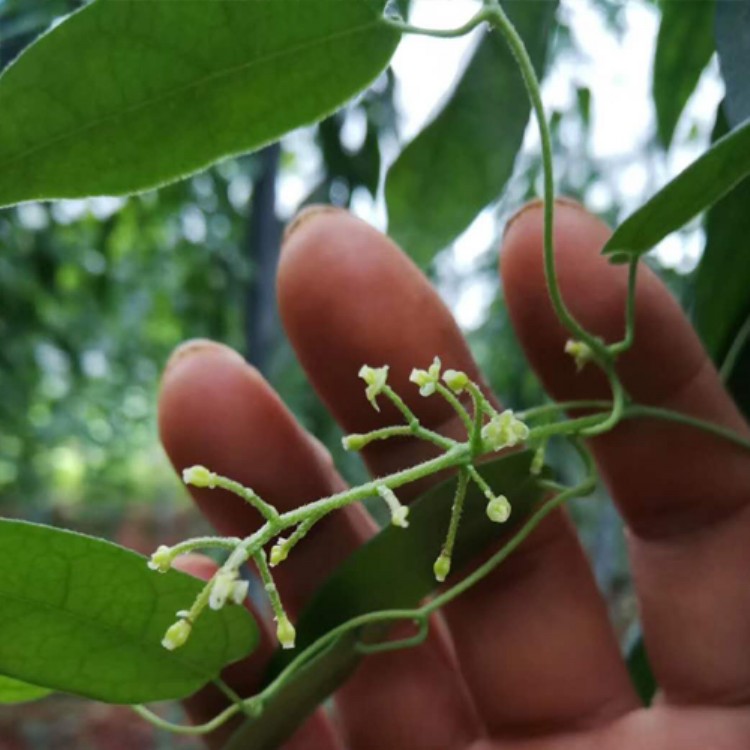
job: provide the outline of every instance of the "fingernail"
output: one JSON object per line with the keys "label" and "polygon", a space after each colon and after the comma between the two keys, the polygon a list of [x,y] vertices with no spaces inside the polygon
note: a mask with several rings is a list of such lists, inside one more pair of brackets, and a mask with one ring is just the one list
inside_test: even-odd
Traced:
{"label": "fingernail", "polygon": [[163,375],[163,381],[173,375],[179,364],[183,363],[197,354],[216,353],[236,359],[244,365],[245,361],[243,357],[233,349],[223,344],[207,339],[191,339],[182,343],[173,351],[166,364]]}
{"label": "fingernail", "polygon": [[[534,199],[523,206],[509,218],[505,226],[503,235],[507,235],[513,224],[522,216],[530,211],[543,208],[545,202],[541,199]],[[585,213],[585,208],[578,202],[572,199],[562,196],[555,198],[555,206],[574,209]]]}
{"label": "fingernail", "polygon": [[296,214],[295,216],[286,227],[282,236],[282,247],[287,243],[292,235],[304,224],[316,216],[328,213],[346,213],[344,209],[334,206],[322,204],[315,204],[306,207]]}

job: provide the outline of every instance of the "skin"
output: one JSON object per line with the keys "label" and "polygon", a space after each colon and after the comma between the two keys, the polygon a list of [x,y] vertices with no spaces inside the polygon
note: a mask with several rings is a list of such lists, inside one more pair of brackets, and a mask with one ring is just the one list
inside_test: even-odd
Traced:
{"label": "skin", "polygon": [[[535,750],[746,750],[750,745],[750,597],[745,577],[750,565],[750,458],[741,449],[681,426],[639,419],[591,442],[598,466],[626,523],[628,547],[648,652],[662,691],[654,707],[644,710],[632,689],[605,608],[576,535],[563,511],[547,519],[511,558],[434,620],[428,641],[417,649],[369,657],[336,695],[334,716],[318,711],[292,737],[284,749]],[[391,364],[390,381],[428,427],[455,435],[457,423],[441,399],[421,399],[407,379],[412,366],[424,367],[438,354],[445,365],[481,378],[455,322],[423,275],[387,238],[341,210],[317,209],[301,214],[286,233],[278,273],[279,308],[286,332],[313,386],[346,432],[362,432],[398,421],[393,410],[372,411],[356,373],[361,364]],[[284,511],[344,486],[324,448],[301,427],[262,377],[229,349],[205,340],[184,344],[171,358],[164,377],[159,414],[162,441],[176,469],[199,462],[247,484]],[[677,410],[750,434],[681,310],[657,278],[644,267],[638,282],[636,343],[617,369],[635,401]],[[537,203],[522,210],[507,227],[500,256],[500,274],[512,321],[531,365],[553,398],[608,398],[607,384],[592,366],[579,373],[563,349],[567,337],[547,301],[542,262],[542,211]],[[612,342],[622,336],[627,271],[609,264],[599,253],[610,230],[574,203],[558,203],[555,227],[557,261],[563,294],[571,310],[585,326]],[[353,507],[329,517],[278,567],[278,585],[293,617],[328,573],[375,529],[361,507]],[[191,489],[198,506],[222,534],[245,535],[258,526],[257,515],[235,498],[212,491]],[[378,444],[363,454],[375,476],[409,465],[423,456],[423,446],[401,440]],[[254,692],[274,645],[268,631],[257,654],[226,671],[226,679],[241,693]],[[222,705],[220,696],[206,689],[187,703],[196,722],[212,717]],[[215,568],[204,558],[183,558],[182,568],[207,579]],[[229,727],[210,738],[217,749]]]}

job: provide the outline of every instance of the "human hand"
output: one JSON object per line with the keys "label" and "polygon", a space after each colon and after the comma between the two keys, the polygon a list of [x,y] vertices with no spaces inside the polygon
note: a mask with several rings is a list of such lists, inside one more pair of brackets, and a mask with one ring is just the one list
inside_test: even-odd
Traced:
{"label": "human hand", "polygon": [[[662,693],[654,707],[643,710],[632,688],[602,601],[573,529],[561,511],[551,515],[503,565],[444,609],[425,644],[410,650],[368,657],[336,695],[336,723],[319,710],[296,733],[284,750],[502,748],[506,750],[744,750],[750,746],[750,598],[745,576],[750,567],[750,459],[741,449],[685,426],[631,419],[591,443],[601,472],[628,526],[628,545],[647,649]],[[363,432],[398,420],[385,406],[379,415],[367,403],[357,372],[362,363],[391,365],[389,380],[428,427],[451,434],[460,430],[453,413],[442,400],[422,399],[407,382],[411,367],[428,365],[437,354],[445,365],[480,378],[455,323],[424,277],[386,238],[342,211],[327,210],[303,214],[288,233],[280,261],[278,298],[285,329],[312,383],[346,432]],[[166,370],[160,404],[160,427],[165,448],[177,469],[200,462],[251,487],[283,511],[343,488],[326,451],[299,426],[264,380],[229,349],[207,342],[192,342],[178,350]],[[749,434],[683,314],[655,276],[644,268],[639,279],[635,346],[619,362],[618,371],[634,401],[684,412]],[[559,400],[608,398],[607,380],[591,365],[578,374],[563,347],[568,336],[555,317],[547,297],[542,264],[542,210],[531,205],[507,229],[501,256],[501,274],[511,318],[528,358],[550,394]],[[609,233],[605,226],[575,205],[559,203],[555,228],[559,278],[568,306],[586,327],[610,341],[622,337],[626,269],[609,265],[598,253]],[[278,570],[277,583],[293,618],[324,578],[375,529],[362,507],[352,506],[325,519]],[[191,487],[198,505],[221,534],[245,536],[258,525],[254,512],[235,498]],[[391,441],[370,446],[362,453],[373,474],[386,474],[424,458],[423,444]],[[241,695],[255,692],[274,644],[269,630],[253,657],[229,668],[225,677]],[[193,718],[203,721],[221,710],[221,697],[206,689],[188,703]],[[205,578],[214,571],[208,560],[187,557],[181,567]],[[217,748],[226,732],[211,738]]]}

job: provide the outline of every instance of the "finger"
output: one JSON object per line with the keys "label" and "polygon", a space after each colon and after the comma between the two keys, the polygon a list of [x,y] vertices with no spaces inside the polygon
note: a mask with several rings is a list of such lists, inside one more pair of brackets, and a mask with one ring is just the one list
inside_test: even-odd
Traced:
{"label": "finger", "polygon": [[[260,683],[268,656],[273,652],[275,644],[270,629],[258,612],[248,602],[248,606],[259,626],[260,640],[256,651],[249,657],[229,666],[222,671],[221,679],[239,695],[251,695]],[[285,750],[313,747],[320,750],[338,750],[342,747],[331,723],[322,710],[318,710],[299,728],[285,746]],[[191,721],[197,725],[211,720],[227,707],[227,697],[215,686],[210,684],[183,702]],[[205,581],[209,581],[219,567],[214,561],[202,555],[190,554],[176,559],[173,567]],[[203,738],[210,750],[219,750],[243,722],[242,716],[237,716]]]}
{"label": "finger", "polygon": [[[750,662],[736,657],[750,648],[750,600],[744,580],[750,561],[750,492],[750,460],[744,450],[692,428],[644,419],[625,422],[613,432],[592,442],[602,472],[630,528],[629,544],[649,656],[668,699],[680,702],[704,701],[731,702],[750,695]],[[617,366],[624,385],[635,401],[679,411],[748,434],[747,428],[720,382],[697,337],[673,298],[646,266],[639,273],[635,344]],[[568,335],[557,321],[547,297],[542,258],[542,210],[532,205],[513,222],[505,237],[501,266],[511,318],[528,357],[548,391],[559,400],[608,397],[608,386],[599,372],[588,366],[579,376],[563,350]],[[558,274],[566,303],[583,325],[610,342],[622,337],[627,271],[609,264],[599,252],[610,231],[578,206],[558,205],[555,233]]]}
{"label": "finger", "polygon": [[[200,463],[253,489],[262,498],[283,512],[342,489],[344,485],[323,448],[305,432],[264,379],[237,354],[228,348],[208,341],[195,341],[182,346],[172,358],[165,374],[159,404],[159,420],[162,442],[176,470]],[[361,507],[355,506],[329,516],[318,523],[284,563],[275,569],[274,575],[285,604],[295,614],[329,573],[371,533],[373,526]],[[225,536],[246,536],[259,527],[262,520],[257,512],[242,500],[224,491],[190,487],[191,494],[210,522]]]}
{"label": "finger", "polygon": [[[167,368],[160,401],[160,429],[166,450],[177,469],[199,462],[248,486],[280,510],[287,510],[344,488],[324,450],[306,434],[259,374],[228,348],[207,342],[196,342],[180,349]],[[298,611],[328,573],[372,531],[372,523],[361,506],[353,506],[332,514],[317,525],[274,573],[283,600],[292,611]],[[357,678],[369,686],[369,697],[380,695],[378,705],[385,715],[371,712],[370,738],[388,748],[394,728],[409,724],[409,702],[403,698],[401,687],[374,679],[371,667],[364,666]],[[210,520],[223,534],[246,535],[259,525],[256,514],[235,497],[191,487],[191,492]],[[414,657],[391,670],[405,672],[418,665],[417,674],[427,697],[444,689],[446,669],[429,647],[419,649]],[[468,727],[468,719],[461,712],[448,714],[435,724],[453,732],[451,721]]]}
{"label": "finger", "polygon": [[[445,366],[464,370],[475,379],[478,372],[454,320],[422,274],[386,237],[345,213],[325,211],[306,215],[288,234],[280,263],[278,293],[280,308],[288,335],[314,386],[346,429],[358,432],[403,420],[391,410],[376,414],[367,402],[357,372],[361,364],[390,364],[393,384],[426,426],[442,431],[451,411],[439,398],[421,399],[407,379],[413,365],[424,366],[439,354]],[[608,716],[634,705],[632,695],[604,609],[579,546],[562,514],[555,515],[531,536],[519,554],[446,610],[461,667],[484,722],[492,731],[501,731],[515,721],[529,728]],[[385,444],[365,455],[373,474],[391,472],[412,462],[416,451],[408,442]]]}
{"label": "finger", "polygon": [[[461,425],[452,408],[441,398],[423,399],[408,378],[413,367],[427,367],[437,355],[445,368],[462,367],[473,380],[481,382],[481,376],[452,317],[420,271],[383,236],[340,209],[314,207],[301,213],[287,230],[279,267],[277,288],[281,316],[295,351],[319,394],[345,430],[361,432],[403,422],[403,416],[382,396],[379,400],[380,412],[376,412],[365,397],[364,384],[357,374],[362,365],[389,365],[388,381],[427,428],[439,426],[446,432],[461,435]],[[364,460],[378,473],[386,473],[420,461],[435,453],[433,447],[417,441],[376,441],[363,451]]]}

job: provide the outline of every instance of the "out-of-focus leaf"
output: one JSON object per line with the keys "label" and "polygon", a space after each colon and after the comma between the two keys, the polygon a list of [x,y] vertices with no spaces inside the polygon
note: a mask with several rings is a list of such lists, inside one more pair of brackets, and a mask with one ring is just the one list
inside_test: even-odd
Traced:
{"label": "out-of-focus leaf", "polygon": [[612,261],[625,261],[630,256],[639,256],[648,251],[669,234],[682,226],[699,213],[708,208],[725,195],[750,173],[750,120],[713,144],[709,149],[626,219],[615,231],[603,249],[604,254],[616,255]]}
{"label": "out-of-focus leaf", "polygon": [[[455,489],[455,480],[450,480],[427,492],[411,505],[408,530],[388,527],[357,551],[332,574],[302,614],[297,624],[297,653],[333,628],[360,614],[386,609],[414,607],[437,587],[432,568],[445,536]],[[278,747],[294,728],[348,676],[362,657],[356,649],[358,635],[347,635],[326,651],[308,662],[265,706],[261,716],[242,725],[225,750],[270,750]],[[511,520],[503,526],[490,523],[485,514],[486,499],[474,485],[470,485],[453,557],[454,570],[458,571],[491,543],[507,537],[521,525],[542,493],[536,480],[528,471],[533,453],[526,451],[505,457],[481,467],[481,472],[491,486],[509,497],[513,506]],[[278,652],[272,667],[272,677],[295,656],[295,652]]]}
{"label": "out-of-focus leaf", "polygon": [[735,0],[717,0],[715,25],[716,43],[720,66],[726,89],[725,111],[729,124],[733,127],[750,118],[750,87],[748,83],[748,71],[750,71],[750,2]]}
{"label": "out-of-focus leaf", "polygon": [[96,0],[35,41],[0,78],[0,206],[31,199],[126,194],[156,186],[194,172],[223,157],[260,147],[291,129],[326,115],[373,80],[389,61],[401,35],[378,21],[383,3],[376,0],[266,0],[262,2],[141,0]]}
{"label": "out-of-focus leaf", "polygon": [[714,0],[662,0],[660,4],[662,12],[653,68],[652,92],[656,109],[658,133],[663,146],[669,148],[676,125],[683,110],[714,50],[713,22],[715,5]]}
{"label": "out-of-focus leaf", "polygon": [[634,687],[645,707],[650,705],[658,688],[655,678],[653,674],[643,640],[642,636],[639,631],[627,649],[627,667]]}
{"label": "out-of-focus leaf", "polygon": [[[706,243],[695,283],[694,316],[696,327],[707,349],[718,366],[722,363],[734,340],[745,324],[750,314],[750,238],[750,177],[746,177],[709,210],[706,222]],[[744,412],[750,414],[750,389],[746,373],[739,375],[748,366],[739,359],[737,370],[729,382],[730,390]],[[720,105],[712,138],[717,139],[725,135],[729,128],[725,115],[725,107]]]}
{"label": "out-of-focus leaf", "polygon": [[[389,172],[386,182],[386,198],[389,215],[389,234],[420,263],[425,264],[468,226],[482,208],[499,197],[511,174],[529,117],[529,100],[516,62],[500,33],[492,32],[485,35],[446,105],[433,121],[406,147]],[[507,11],[525,42],[538,74],[542,72],[549,34],[557,6],[557,1],[542,0],[538,2],[508,3]]]}
{"label": "out-of-focus leaf", "polygon": [[52,691],[48,689],[29,684],[6,676],[0,675],[0,704],[12,704],[28,702],[37,700],[49,695]]}
{"label": "out-of-focus leaf", "polygon": [[1,520],[0,529],[0,674],[44,687],[114,703],[139,703],[188,696],[218,675],[222,667],[247,655],[258,642],[258,630],[252,617],[243,606],[205,612],[196,623],[187,645],[170,653],[160,644],[166,628],[176,620],[175,612],[189,607],[204,583],[174,570],[162,575],[148,569],[144,557],[108,542],[55,528],[17,521]]}

